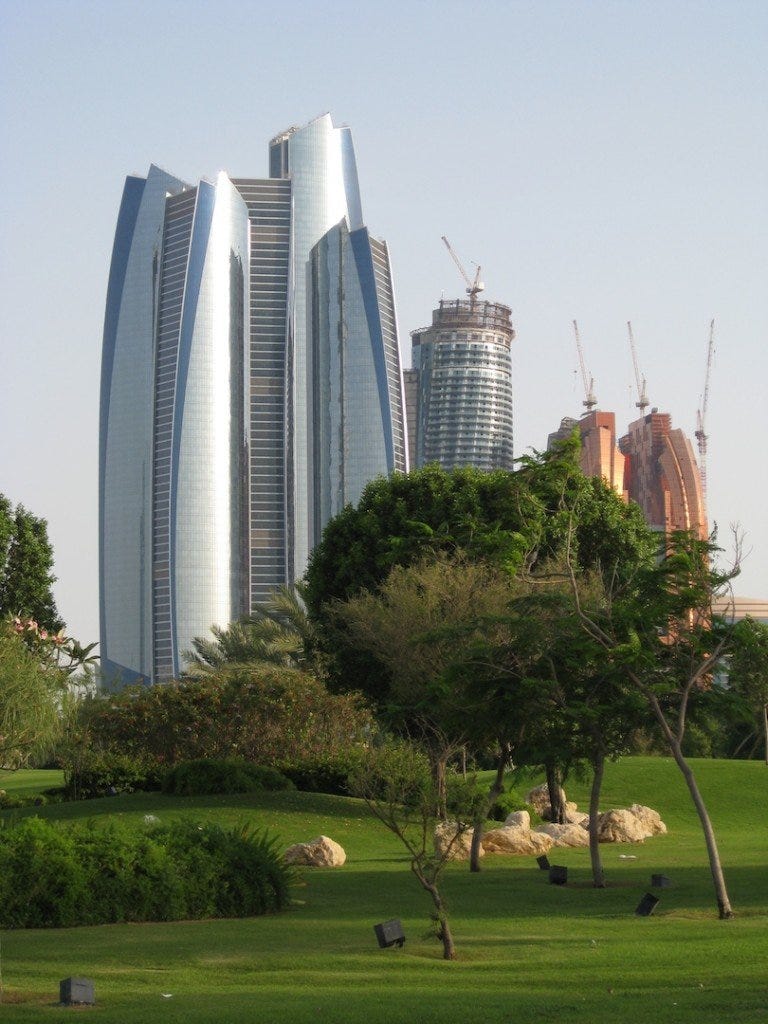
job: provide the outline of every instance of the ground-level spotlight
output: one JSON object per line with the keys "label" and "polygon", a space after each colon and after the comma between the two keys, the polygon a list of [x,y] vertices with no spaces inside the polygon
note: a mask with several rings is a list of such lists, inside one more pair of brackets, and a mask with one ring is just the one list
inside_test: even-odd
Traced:
{"label": "ground-level spotlight", "polygon": [[651,893],[646,893],[641,900],[635,911],[636,916],[649,916],[652,914],[659,902],[659,898]]}
{"label": "ground-level spotlight", "polygon": [[405,937],[401,923],[399,919],[392,919],[373,926],[378,942],[380,948],[389,948],[395,946],[400,948],[404,945]]}
{"label": "ground-level spotlight", "polygon": [[536,858],[537,863],[540,870],[548,871],[550,868],[550,863],[546,855],[542,855]]}
{"label": "ground-level spotlight", "polygon": [[567,883],[568,873],[568,868],[564,866],[559,866],[553,865],[549,867],[549,880],[550,884],[560,885],[564,885]]}
{"label": "ground-level spotlight", "polygon": [[62,1005],[95,1005],[94,982],[88,978],[78,977],[70,977],[60,981],[60,991],[59,1000]]}
{"label": "ground-level spotlight", "polygon": [[667,888],[671,887],[671,880],[669,877],[662,874],[653,874],[651,877],[651,886],[655,888]]}

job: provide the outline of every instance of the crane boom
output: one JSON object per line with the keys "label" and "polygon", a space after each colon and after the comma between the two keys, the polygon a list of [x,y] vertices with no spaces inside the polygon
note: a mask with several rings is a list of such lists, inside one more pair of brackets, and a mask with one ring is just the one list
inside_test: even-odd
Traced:
{"label": "crane boom", "polygon": [[573,325],[578,355],[585,395],[585,399],[582,404],[586,407],[587,411],[591,411],[593,407],[597,405],[597,401],[594,391],[594,378],[587,374],[580,337],[576,320],[573,320]]}
{"label": "crane boom", "polygon": [[699,455],[699,464],[703,496],[706,501],[706,491],[707,485],[706,466],[707,446],[708,436],[705,430],[711,371],[713,361],[714,343],[714,318],[710,324],[710,329],[703,396],[700,407],[697,411],[697,428],[694,434],[697,440]]}
{"label": "crane boom", "polygon": [[474,281],[471,281],[457,255],[450,244],[446,236],[441,236],[443,241],[467,286],[466,291],[470,298],[470,304],[474,305],[475,300],[478,293],[484,290],[484,284],[480,281],[481,267],[477,265]]}
{"label": "crane boom", "polygon": [[638,394],[638,401],[634,404],[640,409],[641,415],[644,415],[644,410],[649,404],[646,387],[646,379],[640,374],[631,322],[627,321],[630,345]]}

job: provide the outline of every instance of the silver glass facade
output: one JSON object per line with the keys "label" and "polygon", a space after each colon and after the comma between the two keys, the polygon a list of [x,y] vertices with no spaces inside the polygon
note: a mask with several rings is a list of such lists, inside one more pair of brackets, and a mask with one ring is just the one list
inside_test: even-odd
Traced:
{"label": "silver glass facade", "polygon": [[407,469],[402,378],[386,245],[371,238],[365,227],[351,232],[344,219],[313,248],[311,256],[311,286],[309,299],[313,371],[312,415],[313,447],[311,468],[313,521],[312,543],[317,543],[328,520],[339,513],[347,503],[356,503],[371,477]]}
{"label": "silver glass facade", "polygon": [[115,235],[106,301],[101,378],[99,465],[100,641],[102,667],[107,676],[127,682],[151,678],[153,661],[151,583],[152,573],[152,473],[153,385],[157,288],[166,198],[183,190],[185,183],[152,165],[146,178],[130,177],[126,180]]}
{"label": "silver glass facade", "polygon": [[514,337],[510,308],[499,303],[458,300],[442,300],[434,312],[432,325],[412,333],[413,370],[409,375],[409,404],[415,418],[408,428],[413,435],[417,467],[436,461],[445,469],[470,465],[484,470],[513,468],[513,418],[511,344]]}
{"label": "silver glass facade", "polygon": [[100,436],[100,577],[102,662],[109,678],[159,681],[177,674],[193,637],[238,618],[280,584],[298,579],[326,521],[377,475],[407,468],[407,443],[392,278],[385,244],[370,237],[363,224],[351,132],[324,115],[302,129],[290,129],[270,142],[270,179],[228,178],[226,173],[192,187],[153,167],[145,179],[128,178],[118,220],[105,315]]}

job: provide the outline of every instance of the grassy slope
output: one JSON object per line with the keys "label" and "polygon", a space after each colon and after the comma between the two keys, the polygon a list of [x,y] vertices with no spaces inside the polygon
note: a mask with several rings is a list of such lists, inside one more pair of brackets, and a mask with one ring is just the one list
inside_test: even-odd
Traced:
{"label": "grassy slope", "polygon": [[[603,807],[643,802],[660,810],[671,831],[640,846],[603,846],[610,889],[592,890],[586,850],[557,851],[556,862],[568,864],[572,881],[566,889],[550,886],[530,858],[486,858],[481,875],[470,876],[464,865],[452,866],[445,879],[460,961],[443,963],[438,943],[427,935],[429,904],[409,873],[398,846],[357,801],[298,793],[236,798],[172,799],[150,794],[38,809],[37,813],[60,819],[115,814],[140,818],[146,813],[265,824],[278,831],[286,844],[324,832],[343,843],[349,859],[343,870],[306,872],[296,897],[303,902],[288,913],[273,918],[5,933],[2,937],[5,1004],[0,1013],[10,1021],[48,1021],[65,1012],[55,1009],[59,978],[81,973],[96,980],[97,1018],[105,1022],[275,1022],[389,1022],[572,1022],[739,1024],[768,1021],[768,768],[757,762],[697,762],[696,769],[716,825],[737,918],[726,923],[716,920],[704,846],[682,782],[668,760],[631,758],[609,768]],[[632,912],[652,873],[662,871],[674,879],[653,917],[638,920]],[[408,938],[404,950],[379,951],[371,925],[392,916],[401,917]],[[569,797],[586,806],[586,786],[566,785]]]}

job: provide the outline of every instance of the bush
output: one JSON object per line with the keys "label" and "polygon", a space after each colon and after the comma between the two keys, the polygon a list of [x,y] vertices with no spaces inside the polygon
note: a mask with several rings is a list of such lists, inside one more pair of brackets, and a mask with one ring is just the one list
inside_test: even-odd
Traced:
{"label": "bush", "polygon": [[154,921],[214,917],[241,917],[279,911],[287,905],[292,874],[275,848],[276,839],[245,826],[231,829],[191,824],[188,820],[138,831],[125,824],[74,826],[66,830],[35,818],[28,818],[16,825],[0,828],[0,928],[59,927],[131,921]]}
{"label": "bush", "polygon": [[162,770],[155,759],[147,756],[96,750],[86,750],[78,753],[76,761],[65,766],[65,779],[64,794],[69,800],[88,799],[138,791],[155,791],[161,788]]}
{"label": "bush", "polygon": [[74,838],[70,833],[54,828],[38,818],[26,818],[17,824],[0,829],[0,926],[7,928],[69,927],[82,922],[80,915],[88,905],[88,880],[83,864],[76,851]]}
{"label": "bush", "polygon": [[162,787],[164,793],[184,796],[243,793],[267,790],[278,791],[295,788],[291,780],[274,768],[248,764],[243,761],[207,759],[197,759],[182,763],[169,770],[163,778]]}
{"label": "bush", "polygon": [[489,818],[496,821],[505,821],[508,815],[514,812],[527,809],[530,813],[533,809],[527,804],[521,794],[513,788],[510,788],[501,793],[489,810]]}
{"label": "bush", "polygon": [[151,757],[166,767],[196,759],[241,759],[256,765],[278,765],[345,753],[366,735],[373,721],[358,694],[331,695],[320,681],[298,670],[254,665],[234,665],[209,678],[168,683],[161,686],[125,688],[115,695],[96,697],[84,706],[89,745],[142,758]]}
{"label": "bush", "polygon": [[313,792],[336,795],[348,795],[352,792],[350,779],[359,769],[363,759],[363,749],[354,749],[341,754],[317,757],[280,765],[282,773],[290,779],[300,791]]}

